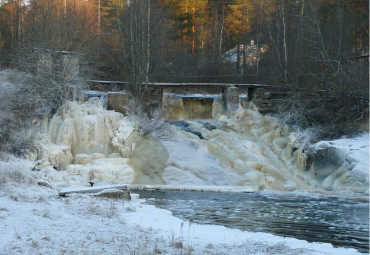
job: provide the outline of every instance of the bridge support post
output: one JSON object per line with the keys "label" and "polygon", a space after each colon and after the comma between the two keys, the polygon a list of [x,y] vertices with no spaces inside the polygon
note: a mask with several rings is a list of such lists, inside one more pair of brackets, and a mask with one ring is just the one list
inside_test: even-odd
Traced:
{"label": "bridge support post", "polygon": [[127,112],[127,108],[129,105],[129,94],[128,94],[125,92],[109,92],[107,98],[108,102],[107,103],[107,109],[109,110],[113,110],[117,112],[119,112],[125,115]]}
{"label": "bridge support post", "polygon": [[248,101],[251,101],[255,103],[256,101],[257,93],[257,89],[255,88],[248,88]]}
{"label": "bridge support post", "polygon": [[145,109],[144,109],[150,118],[153,117],[158,114],[158,111],[160,111],[162,107],[163,95],[163,88],[146,88],[145,94],[143,100],[144,105],[145,103]]}
{"label": "bridge support post", "polygon": [[228,116],[232,116],[235,113],[239,106],[239,88],[237,87],[228,87],[224,92],[224,96],[225,104]]}

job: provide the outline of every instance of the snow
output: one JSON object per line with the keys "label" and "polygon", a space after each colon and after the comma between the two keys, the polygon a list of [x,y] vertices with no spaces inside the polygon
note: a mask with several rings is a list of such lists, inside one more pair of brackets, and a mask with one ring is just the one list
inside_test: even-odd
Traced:
{"label": "snow", "polygon": [[[208,95],[200,94],[173,94],[176,96],[184,98],[208,98],[208,99],[212,98],[216,98],[220,97],[220,94],[206,94]],[[167,94],[169,93],[165,93],[163,94]]]}
{"label": "snow", "polygon": [[64,196],[69,193],[95,193],[100,192],[105,190],[109,190],[113,189],[120,190],[120,189],[127,190],[127,186],[125,185],[100,185],[102,186],[86,187],[70,188],[62,189],[59,193],[59,195]]}
{"label": "snow", "polygon": [[59,197],[55,189],[33,185],[17,184],[10,182],[0,185],[0,218],[2,226],[0,230],[0,254],[146,254],[312,254],[361,254],[354,249],[334,248],[331,244],[323,243],[310,243],[306,241],[290,238],[279,237],[268,233],[255,233],[211,225],[201,225],[179,219],[173,216],[171,212],[148,205],[136,195],[129,201],[96,197],[84,194],[72,194],[67,198]]}
{"label": "snow", "polygon": [[226,185],[231,182],[232,178],[234,181],[238,178],[219,165],[219,164],[215,157],[206,150],[206,148],[202,147],[197,143],[181,137],[176,137],[172,139],[161,141],[169,153],[169,159],[167,162],[167,166],[163,174],[163,178],[166,182],[166,184],[173,185],[180,185],[185,183],[189,185]]}

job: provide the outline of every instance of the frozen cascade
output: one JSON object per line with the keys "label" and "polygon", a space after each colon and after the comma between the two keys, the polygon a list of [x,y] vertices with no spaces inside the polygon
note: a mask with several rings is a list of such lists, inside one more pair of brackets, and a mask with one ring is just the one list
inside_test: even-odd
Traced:
{"label": "frozen cascade", "polygon": [[[127,164],[127,154],[129,149],[126,148],[124,140],[130,141],[129,136],[125,133],[134,131],[124,116],[120,113],[104,109],[104,104],[97,98],[90,98],[88,102],[68,102],[59,109],[50,122],[47,137],[42,141],[38,155],[40,165],[42,166],[41,173],[45,179],[55,182],[66,183],[77,186],[89,184],[89,182],[134,183],[135,174],[134,170]],[[56,169],[61,170],[67,171],[56,171]]]}
{"label": "frozen cascade", "polygon": [[[285,136],[277,120],[270,116],[261,115],[253,106],[246,108],[239,107],[238,111],[231,117],[225,116],[215,99],[212,110],[213,120],[205,121],[186,121],[186,130],[182,130],[180,126],[172,125],[165,131],[170,134],[166,137],[153,135],[142,138],[130,119],[117,112],[106,110],[104,104],[97,98],[90,98],[89,102],[67,102],[50,121],[48,138],[43,141],[38,158],[42,167],[41,174],[55,182],[67,183],[67,185],[87,185],[91,181],[95,183],[103,182],[133,184],[164,185],[180,187],[208,186],[229,187],[245,187],[251,190],[299,190],[322,191],[328,190],[364,192],[368,191],[368,174],[356,170],[355,161],[347,158],[345,164],[334,165],[334,170],[322,170],[319,165],[305,166],[307,154],[295,146],[290,136]],[[177,98],[174,102],[176,107],[181,104]],[[176,113],[172,110],[171,115]]]}

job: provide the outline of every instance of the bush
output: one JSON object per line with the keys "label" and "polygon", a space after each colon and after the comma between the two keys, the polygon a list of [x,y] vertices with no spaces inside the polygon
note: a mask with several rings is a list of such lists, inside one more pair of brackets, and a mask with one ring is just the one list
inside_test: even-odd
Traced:
{"label": "bush", "polygon": [[31,171],[29,166],[23,161],[21,161],[13,158],[9,161],[0,161],[0,185],[6,183],[12,182],[20,184],[31,184],[35,182],[34,178],[31,175]]}
{"label": "bush", "polygon": [[9,70],[0,71],[0,146],[0,150],[20,156],[24,155],[33,145],[33,140],[35,133],[35,131],[32,126],[32,122],[37,115],[34,107],[33,107],[35,99],[24,93],[25,83],[27,76],[25,74]]}
{"label": "bush", "polygon": [[346,63],[338,62],[336,70],[331,63],[321,67],[324,71],[319,74],[311,76],[313,82],[321,85],[312,89],[306,88],[307,84],[295,84],[291,85],[293,93],[289,99],[290,111],[286,112],[280,113],[285,122],[297,124],[302,130],[307,129],[313,129],[316,131],[315,140],[328,139],[335,139],[345,135],[353,135],[359,132],[359,121],[365,120],[369,114],[369,83],[368,76],[363,76],[364,68],[355,62],[347,61]]}
{"label": "bush", "polygon": [[128,114],[131,120],[134,124],[135,129],[139,132],[140,135],[145,136],[149,136],[154,133],[158,137],[167,138],[171,135],[171,131],[168,123],[163,120],[163,114],[162,110],[158,109],[154,110],[151,114],[144,110],[145,106],[144,103],[138,100],[131,100],[128,109]]}

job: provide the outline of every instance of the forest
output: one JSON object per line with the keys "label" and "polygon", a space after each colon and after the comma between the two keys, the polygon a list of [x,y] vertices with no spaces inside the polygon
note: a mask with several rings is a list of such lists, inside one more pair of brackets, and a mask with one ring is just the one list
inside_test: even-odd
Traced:
{"label": "forest", "polygon": [[[45,54],[70,54],[79,56],[80,77],[65,77],[62,71],[45,73],[27,81],[30,85],[22,91],[29,91],[29,95],[39,95],[32,103],[41,106],[50,105],[54,108],[63,103],[68,93],[67,83],[83,84],[87,80],[112,80],[129,81],[137,95],[143,93],[141,84],[149,82],[206,82],[257,83],[288,87],[292,92],[289,98],[289,112],[279,113],[288,116],[286,121],[300,124],[304,128],[319,125],[323,137],[336,137],[356,131],[353,123],[365,119],[368,114],[369,79],[368,75],[369,43],[369,2],[364,0],[72,0],[1,0],[0,5],[0,67],[17,69],[29,74],[36,74],[40,64],[45,62]],[[320,92],[314,99],[308,97],[311,91]]]}

